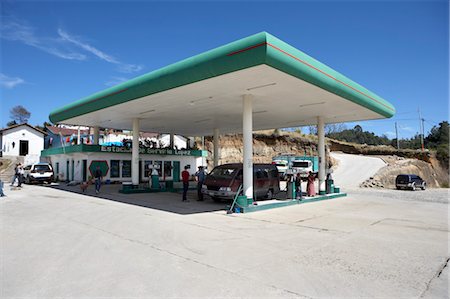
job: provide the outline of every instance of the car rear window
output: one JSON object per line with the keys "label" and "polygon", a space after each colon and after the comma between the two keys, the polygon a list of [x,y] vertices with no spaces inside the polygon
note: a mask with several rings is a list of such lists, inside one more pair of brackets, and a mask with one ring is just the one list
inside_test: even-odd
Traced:
{"label": "car rear window", "polygon": [[292,167],[296,167],[307,168],[309,167],[309,162],[299,161],[300,162],[293,161]]}
{"label": "car rear window", "polygon": [[210,174],[212,176],[217,179],[227,179],[233,176],[234,174],[237,170],[237,168],[229,167],[218,167],[214,169],[213,170]]}
{"label": "car rear window", "polygon": [[34,170],[40,172],[47,172],[51,171],[51,167],[50,169],[49,165],[35,165]]}
{"label": "car rear window", "polygon": [[397,177],[397,181],[400,182],[409,182],[409,176],[407,175],[400,175]]}

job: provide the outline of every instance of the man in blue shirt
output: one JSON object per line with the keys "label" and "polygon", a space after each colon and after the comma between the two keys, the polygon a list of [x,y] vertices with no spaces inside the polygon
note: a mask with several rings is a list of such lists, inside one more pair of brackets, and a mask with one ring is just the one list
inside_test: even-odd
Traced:
{"label": "man in blue shirt", "polygon": [[207,174],[206,173],[203,166],[199,166],[198,169],[199,169],[195,174],[195,175],[197,182],[197,186],[198,200],[196,201],[203,201],[203,197],[202,188],[203,185]]}

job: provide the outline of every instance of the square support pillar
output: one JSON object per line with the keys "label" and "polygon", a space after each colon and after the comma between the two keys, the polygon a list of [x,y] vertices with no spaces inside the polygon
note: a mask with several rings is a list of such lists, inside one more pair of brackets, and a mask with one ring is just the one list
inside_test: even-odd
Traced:
{"label": "square support pillar", "polygon": [[252,95],[243,95],[243,187],[244,195],[248,198],[253,198],[253,138],[252,133],[253,129],[252,116]]}
{"label": "square support pillar", "polygon": [[138,118],[133,119],[132,146],[132,178],[132,184],[135,186],[139,185],[139,137],[140,123]]}
{"label": "square support pillar", "polygon": [[324,121],[322,116],[318,116],[317,119],[318,123],[317,127],[318,139],[319,164],[319,171],[318,175],[319,179],[319,194],[323,195],[324,194],[326,193],[325,178],[325,167],[326,165],[325,146]]}

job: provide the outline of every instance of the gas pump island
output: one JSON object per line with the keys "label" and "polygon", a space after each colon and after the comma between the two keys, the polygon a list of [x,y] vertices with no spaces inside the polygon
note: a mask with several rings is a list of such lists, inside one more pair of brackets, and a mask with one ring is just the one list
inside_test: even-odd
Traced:
{"label": "gas pump island", "polygon": [[139,185],[139,131],[156,132],[190,136],[213,136],[215,167],[219,160],[219,134],[243,133],[242,159],[243,163],[243,192],[249,199],[253,198],[253,149],[252,132],[258,130],[317,125],[319,163],[318,167],[319,193],[325,193],[326,163],[324,129],[325,124],[389,118],[395,114],[395,108],[386,100],[303,52],[266,32],[262,32],[205,52],[143,75],[74,102],[52,112],[49,117],[51,122],[92,127],[98,132],[99,127],[129,130],[133,131],[131,161],[131,184]]}

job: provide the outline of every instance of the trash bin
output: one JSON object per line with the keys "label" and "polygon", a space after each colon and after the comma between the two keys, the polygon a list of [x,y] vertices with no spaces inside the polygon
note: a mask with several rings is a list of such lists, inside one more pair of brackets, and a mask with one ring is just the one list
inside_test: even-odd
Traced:
{"label": "trash bin", "polygon": [[334,180],[330,179],[327,179],[326,182],[326,194],[330,194],[335,192],[334,189]]}
{"label": "trash bin", "polygon": [[242,195],[240,197],[239,195],[236,201],[236,204],[241,207],[247,207],[249,205],[249,201],[247,197],[248,196]]}

